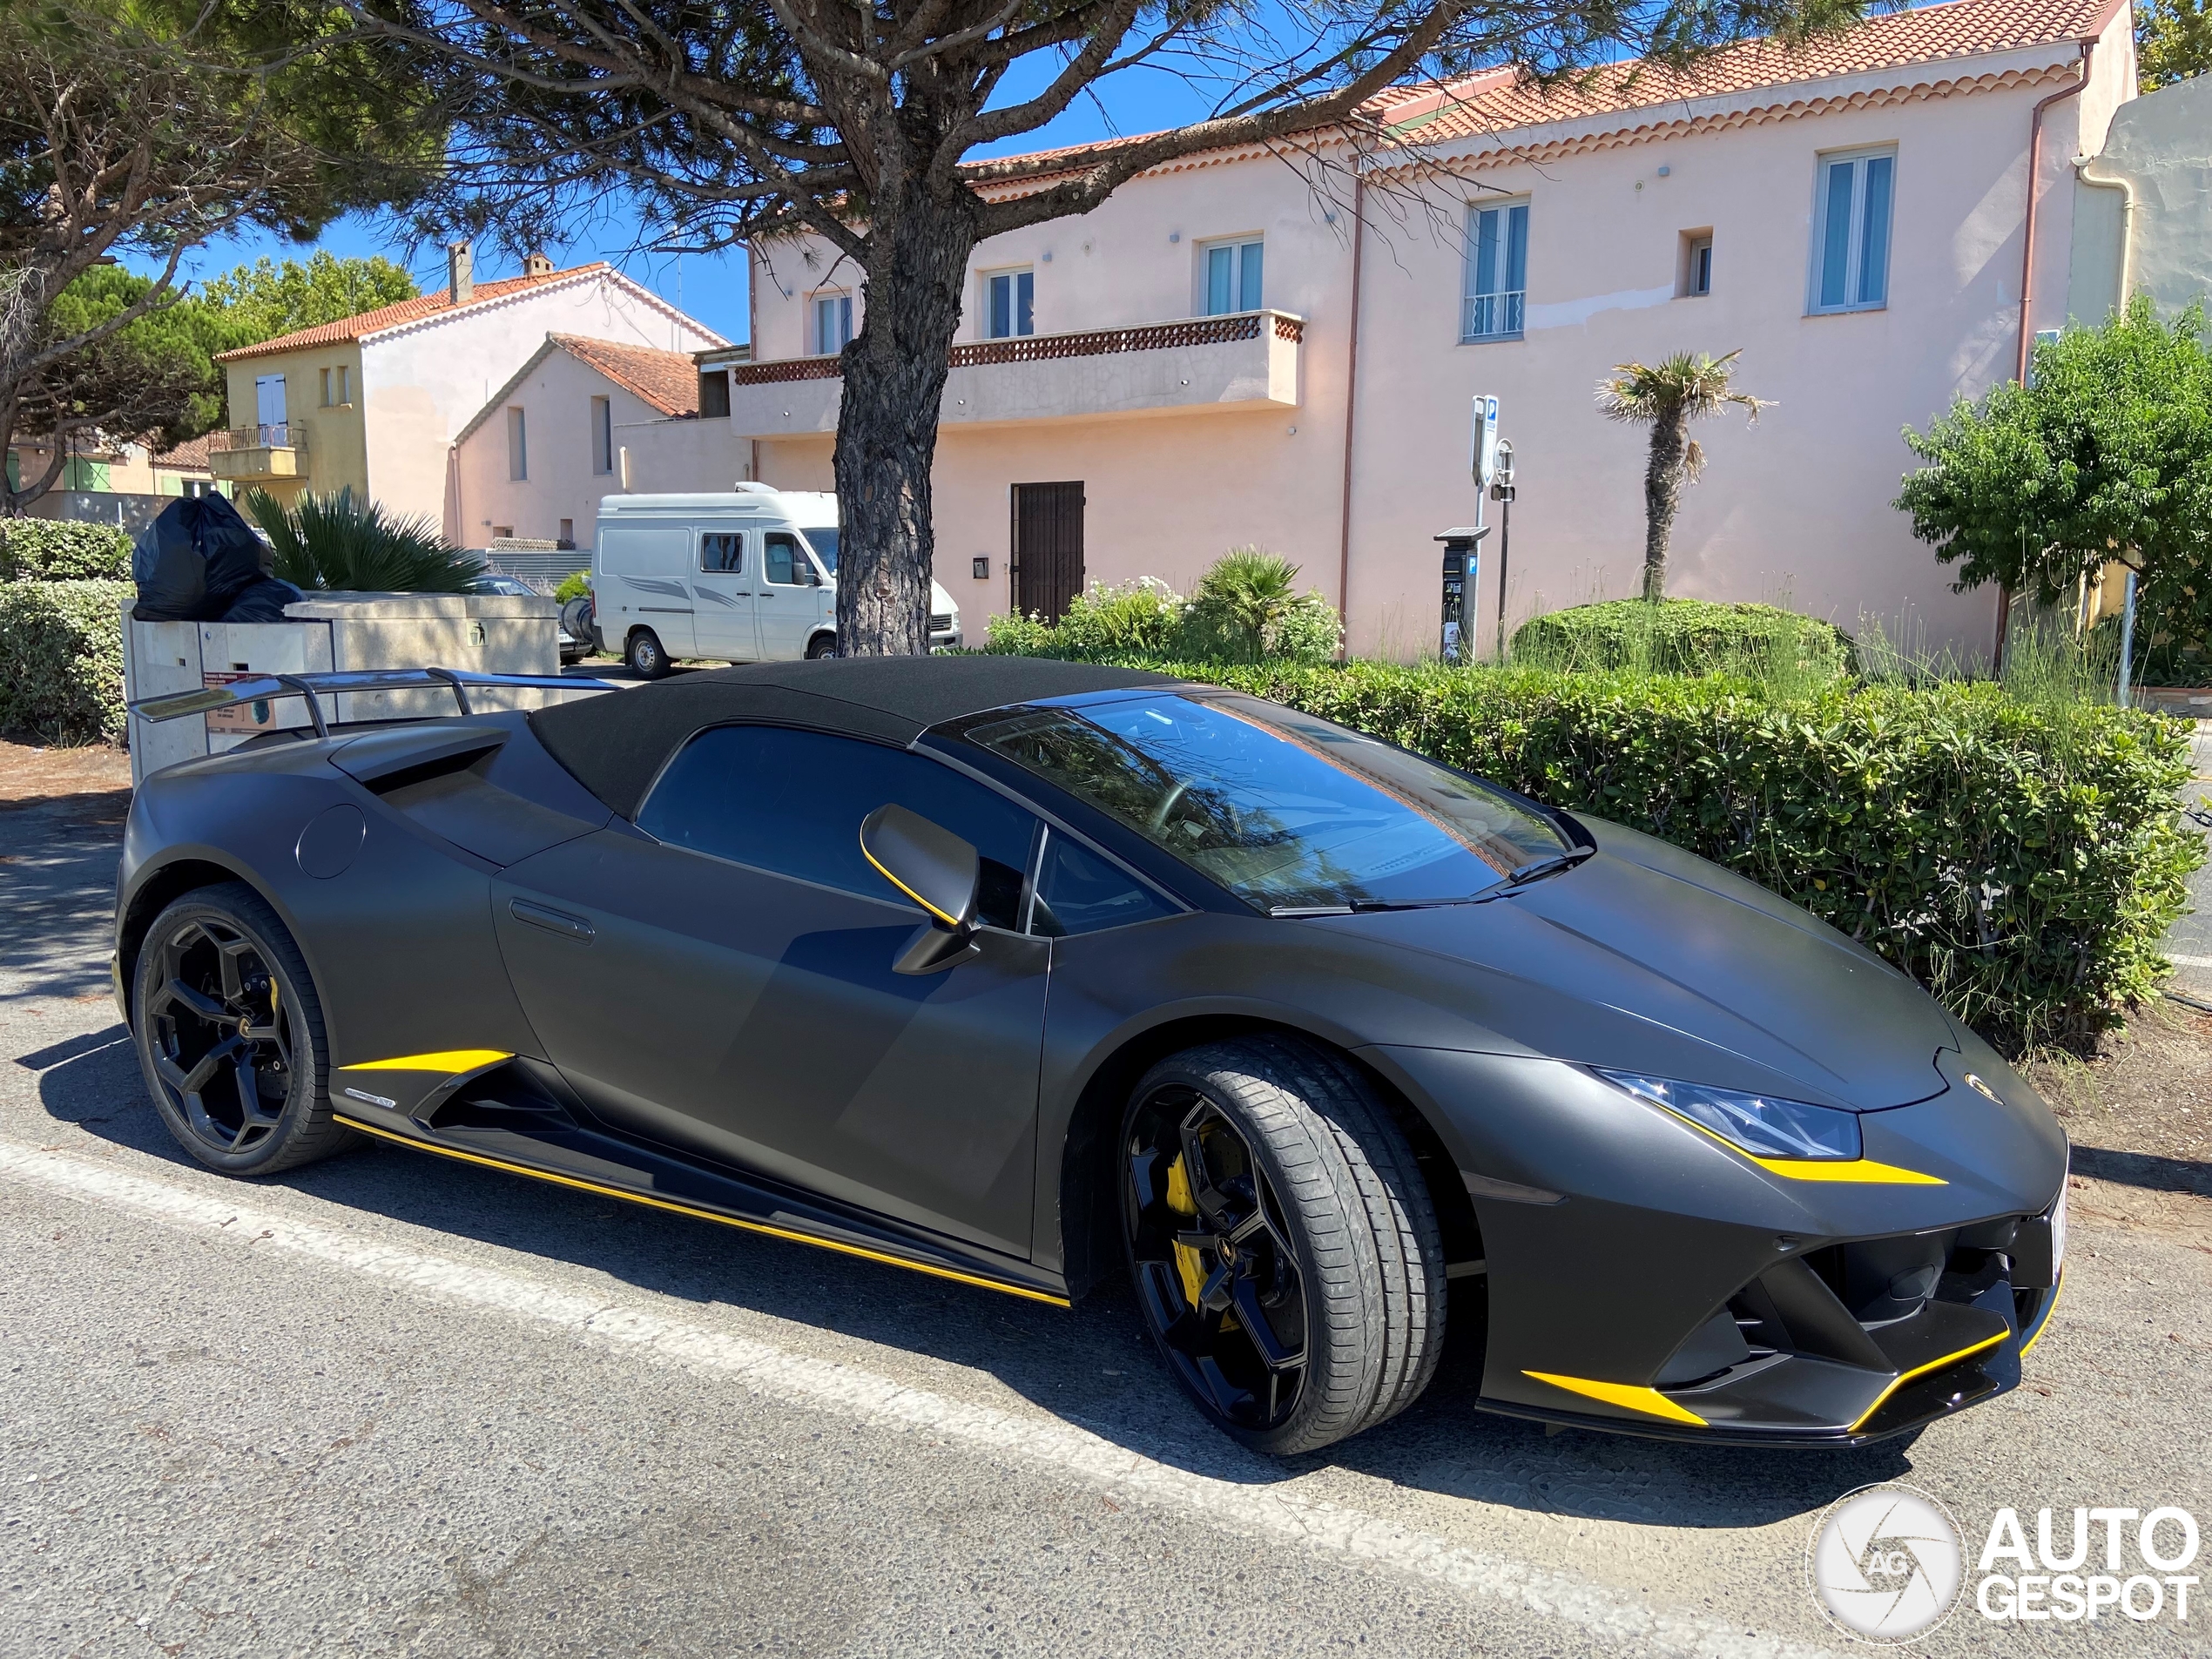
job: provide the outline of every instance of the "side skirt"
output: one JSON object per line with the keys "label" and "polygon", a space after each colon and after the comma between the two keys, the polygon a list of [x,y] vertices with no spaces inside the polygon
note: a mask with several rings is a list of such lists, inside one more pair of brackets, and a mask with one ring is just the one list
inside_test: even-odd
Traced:
{"label": "side skirt", "polygon": [[428,1128],[399,1116],[378,1123],[353,1109],[333,1113],[347,1128],[409,1148],[581,1190],[1062,1307],[1072,1305],[1060,1285],[1027,1263],[973,1256],[907,1238],[859,1217],[836,1216],[823,1207],[586,1130],[543,1121],[526,1130],[487,1127]]}

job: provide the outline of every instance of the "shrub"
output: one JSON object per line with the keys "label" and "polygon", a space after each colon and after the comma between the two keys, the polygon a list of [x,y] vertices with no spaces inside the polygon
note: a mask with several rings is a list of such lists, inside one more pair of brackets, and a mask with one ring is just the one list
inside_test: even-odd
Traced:
{"label": "shrub", "polygon": [[2178,793],[2192,774],[2183,724],[2105,705],[2023,703],[1993,684],[1832,686],[1811,698],[1777,698],[1750,680],[1562,674],[1541,670],[1410,667],[1363,662],[1323,667],[1147,664],[1250,691],[1400,744],[1561,806],[1624,823],[1730,867],[1811,911],[1919,980],[1958,1015],[2009,1051],[2054,1044],[2086,1051],[2168,970],[2158,941],[2187,906],[2187,877],[2204,860],[2203,841],[2180,821]]}
{"label": "shrub", "polygon": [[563,580],[555,590],[553,597],[557,604],[563,605],[577,598],[587,597],[592,591],[587,581],[587,572],[580,570],[570,574]]}
{"label": "shrub", "polygon": [[20,581],[0,582],[0,729],[24,732],[53,745],[119,740],[125,732],[121,606],[135,597],[136,588],[127,581]]}
{"label": "shrub", "polygon": [[484,563],[448,544],[426,518],[388,516],[381,503],[357,499],[349,488],[327,495],[304,494],[288,509],[261,490],[251,491],[241,503],[270,537],[273,552],[271,574],[307,590],[460,593],[485,571]]}
{"label": "shrub", "polygon": [[1269,661],[1314,664],[1334,658],[1343,634],[1338,613],[1318,591],[1298,596],[1293,585],[1298,567],[1271,555],[1244,548],[1230,553],[1208,570],[1193,598],[1185,601],[1157,578],[1142,577],[1120,587],[1095,583],[1075,597],[1059,624],[1046,624],[1038,616],[995,616],[989,620],[985,651],[995,654],[1055,657],[1066,660],[1107,661],[1162,657],[1217,663]]}
{"label": "shrub", "polygon": [[130,579],[132,538],[116,526],[34,518],[0,519],[0,581],[36,580],[60,581]]}
{"label": "shrub", "polygon": [[1833,624],[1771,606],[1676,599],[1655,604],[1636,600],[1596,603],[1538,616],[1522,624],[1511,639],[1510,656],[1515,664],[1569,671],[1745,675],[1805,690],[1844,678],[1855,669],[1852,641]]}

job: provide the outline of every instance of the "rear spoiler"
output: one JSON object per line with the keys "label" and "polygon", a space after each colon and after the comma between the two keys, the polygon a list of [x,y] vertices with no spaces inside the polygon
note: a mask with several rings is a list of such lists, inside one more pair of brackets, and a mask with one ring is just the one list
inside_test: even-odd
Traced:
{"label": "rear spoiler", "polygon": [[130,712],[156,722],[212,712],[241,705],[291,697],[303,698],[311,723],[319,738],[329,736],[329,726],[320,696],[406,689],[446,689],[452,692],[462,717],[474,714],[468,693],[470,688],[614,691],[620,687],[601,679],[556,676],[489,674],[433,668],[274,674],[233,681],[221,685],[139,699],[127,705]]}

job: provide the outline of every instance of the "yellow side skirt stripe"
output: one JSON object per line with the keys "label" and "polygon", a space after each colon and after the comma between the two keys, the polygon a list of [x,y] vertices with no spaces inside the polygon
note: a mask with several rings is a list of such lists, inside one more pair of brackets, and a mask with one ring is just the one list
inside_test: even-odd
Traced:
{"label": "yellow side skirt stripe", "polygon": [[1898,1390],[1916,1379],[1963,1360],[1996,1346],[2008,1339],[2007,1334],[2001,1333],[1985,1339],[1968,1347],[1913,1368],[1901,1375],[1887,1386],[1862,1415],[1850,1426],[1849,1433],[1857,1433]]}
{"label": "yellow side skirt stripe", "polygon": [[1524,1374],[1549,1385],[1644,1414],[1698,1426],[1709,1426],[1708,1421],[1649,1387],[1604,1382],[1525,1370]]}
{"label": "yellow side skirt stripe", "polygon": [[352,1129],[417,1150],[754,1233],[904,1268],[914,1271],[1062,1307],[1072,1305],[1069,1298],[1038,1290],[908,1259],[892,1254],[769,1224],[726,1216],[707,1210],[434,1143],[392,1131],[341,1113],[334,1119]]}
{"label": "yellow side skirt stripe", "polygon": [[395,1071],[425,1072],[455,1075],[475,1070],[513,1058],[508,1051],[459,1050],[415,1055],[357,1063],[337,1068],[345,1071]]}

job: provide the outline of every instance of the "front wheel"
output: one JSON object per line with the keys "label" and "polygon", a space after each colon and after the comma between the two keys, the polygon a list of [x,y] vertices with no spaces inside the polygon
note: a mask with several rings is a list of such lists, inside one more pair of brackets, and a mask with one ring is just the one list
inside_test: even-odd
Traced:
{"label": "front wheel", "polygon": [[807,660],[814,660],[835,657],[837,651],[835,634],[826,633],[818,635],[808,641],[805,654]]}
{"label": "front wheel", "polygon": [[1251,1447],[1277,1456],[1311,1451],[1348,1437],[1405,1409],[1429,1383],[1442,1348],[1447,1292],[1443,1246],[1434,1210],[1409,1145],[1365,1078],[1345,1061],[1298,1039],[1265,1036],[1205,1045],[1162,1061],[1139,1082],[1123,1121],[1120,1179],[1124,1242],[1140,1305],[1157,1345],[1178,1383],[1211,1421]]}
{"label": "front wheel", "polygon": [[136,964],[132,1008],[133,1038],[145,1079],[165,1124],[185,1150],[210,1168],[235,1176],[266,1176],[325,1157],[353,1143],[355,1136],[333,1118],[327,1094],[327,1052],[319,999],[296,944],[266,900],[240,882],[188,893],[163,911],[147,932]]}

